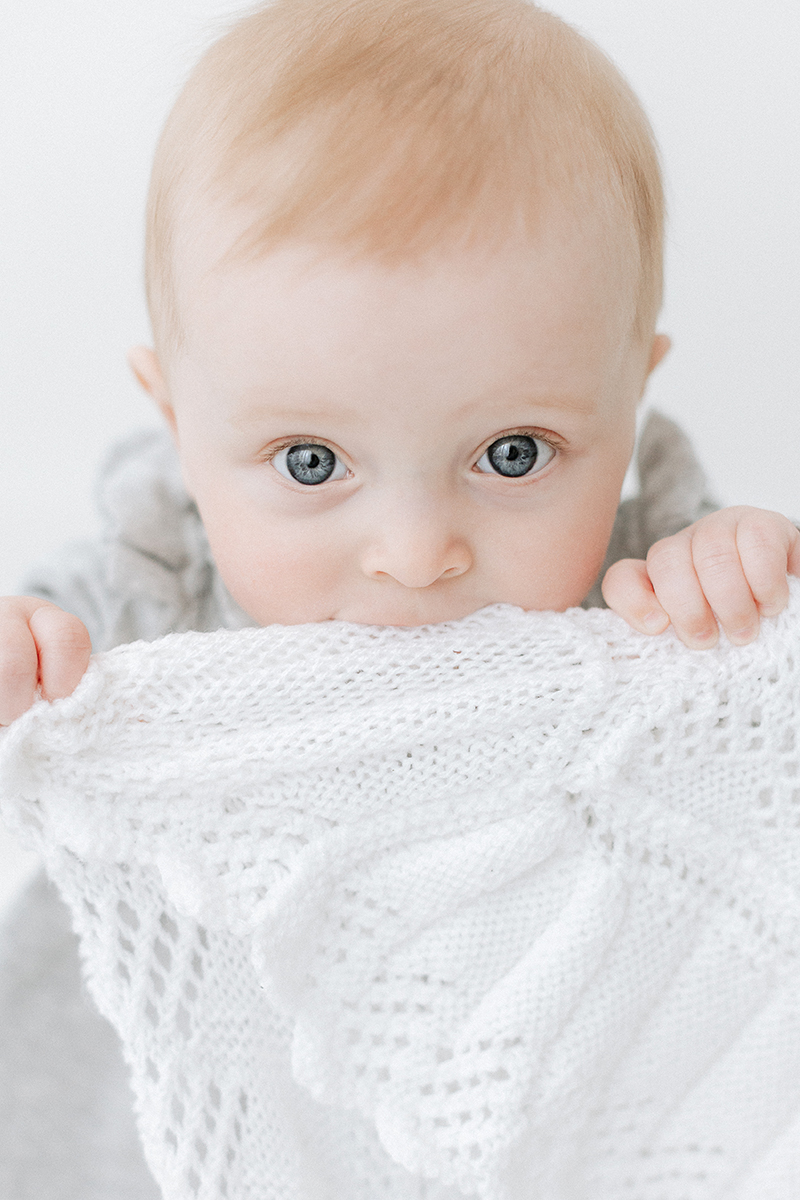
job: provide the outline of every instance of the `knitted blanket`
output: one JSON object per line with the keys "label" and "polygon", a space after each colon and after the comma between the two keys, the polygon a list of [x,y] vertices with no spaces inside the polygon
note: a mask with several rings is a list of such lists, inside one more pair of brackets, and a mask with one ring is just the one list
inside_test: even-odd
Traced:
{"label": "knitted blanket", "polygon": [[792,582],[792,605],[748,647],[687,652],[673,636],[642,638],[607,611],[529,614],[499,605],[454,623],[418,629],[368,628],[338,623],[173,636],[100,654],[72,698],[35,707],[0,737],[0,790],[6,819],[43,853],[73,912],[92,993],[126,1044],[147,1160],[167,1200],[450,1200],[463,1195],[492,1200],[786,1200],[800,1194],[800,751],[800,584]]}

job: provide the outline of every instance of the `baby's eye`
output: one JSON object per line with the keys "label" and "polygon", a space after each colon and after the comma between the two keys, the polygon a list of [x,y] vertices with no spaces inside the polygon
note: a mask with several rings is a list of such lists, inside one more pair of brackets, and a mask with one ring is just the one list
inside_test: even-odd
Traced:
{"label": "baby's eye", "polygon": [[316,485],[331,480],[343,479],[347,474],[347,468],[330,448],[322,444],[310,443],[301,443],[282,448],[277,452],[271,460],[276,469],[285,477],[305,485]]}
{"label": "baby's eye", "polygon": [[507,477],[518,477],[542,470],[552,459],[555,453],[554,448],[541,439],[524,434],[509,434],[497,439],[487,449],[476,464],[476,469],[484,473],[494,473]]}

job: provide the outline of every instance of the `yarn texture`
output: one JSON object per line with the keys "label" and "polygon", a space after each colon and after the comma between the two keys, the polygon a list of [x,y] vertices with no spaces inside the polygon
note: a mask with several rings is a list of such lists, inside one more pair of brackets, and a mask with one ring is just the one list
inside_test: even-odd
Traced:
{"label": "yarn texture", "polygon": [[688,652],[672,634],[645,639],[606,610],[533,613],[498,605],[453,623],[421,628],[370,628],[339,623],[175,635],[98,654],[73,697],[33,708],[0,736],[0,795],[4,817],[44,858],[73,912],[92,995],[121,1035],[131,1067],[144,1152],[167,1200],[670,1200],[786,1200],[800,1191],[800,585],[793,580],[791,606],[748,647]]}

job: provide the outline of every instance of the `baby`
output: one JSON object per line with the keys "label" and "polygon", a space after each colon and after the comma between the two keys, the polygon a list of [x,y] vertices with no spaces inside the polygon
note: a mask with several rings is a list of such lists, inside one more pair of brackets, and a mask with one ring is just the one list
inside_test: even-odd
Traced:
{"label": "baby", "polygon": [[[657,635],[669,626],[690,648],[714,645],[720,626],[734,643],[754,640],[761,616],[777,614],[788,600],[787,573],[800,574],[800,534],[778,514],[740,507],[710,513],[625,547],[614,527],[644,387],[670,344],[655,328],[661,300],[663,203],[658,161],[648,123],[627,85],[599,51],[562,22],[524,0],[278,0],[235,24],[198,64],[172,112],[157,151],[149,205],[146,279],[156,347],[132,350],[132,369],[159,406],[173,435],[186,491],[174,472],[174,453],[145,438],[116,459],[115,534],[102,548],[76,551],[67,570],[32,578],[29,596],[0,600],[0,724],[11,724],[36,698],[66,697],[77,685],[95,648],[184,628],[329,621],[407,625],[454,620],[494,603],[559,611],[586,601],[602,570],[605,602],[637,630]],[[18,1078],[39,1106],[30,1117],[20,1094],[0,1094],[0,1111],[16,1114],[0,1158],[15,1180],[51,1172],[61,1195],[90,1196],[90,1180],[125,1178],[136,1200],[155,1195],[137,1146],[119,1051],[81,994],[74,946],[56,899],[38,885],[18,919],[19,976],[48,992],[48,1006],[8,1003],[0,1015],[10,1059],[0,1043],[0,1093]]]}
{"label": "baby", "polygon": [[[131,351],[132,368],[159,405],[174,436],[186,485],[200,512],[216,567],[235,602],[258,624],[331,620],[407,625],[455,619],[495,602],[559,611],[584,601],[603,564],[634,439],[636,405],[669,340],[654,331],[661,295],[662,199],[657,159],[647,122],[627,86],[597,50],[558,20],[522,0],[282,1],[240,22],[200,63],[174,109],[157,154],[150,203],[147,285],[157,348]],[[715,513],[652,546],[646,560],[620,560],[604,576],[607,604],[641,632],[660,634],[671,623],[687,646],[710,647],[720,626],[735,643],[755,638],[760,616],[778,613],[787,600],[786,572],[800,573],[800,535],[778,514],[738,507]],[[30,705],[39,686],[47,699],[68,695],[87,667],[91,640],[79,618],[37,597],[4,599],[0,608],[0,723],[8,724]]]}
{"label": "baby", "polygon": [[[652,133],[634,95],[600,52],[559,20],[522,0],[282,0],[241,20],[199,63],[171,114],[156,156],[149,210],[147,273],[155,348],[131,351],[132,369],[159,406],[174,437],[185,484],[199,511],[216,568],[233,602],[256,624],[328,621],[411,625],[457,619],[494,602],[558,611],[585,601],[603,565],[634,443],[636,410],[648,378],[670,345],[654,328],[661,300],[662,192]],[[761,615],[775,615],[788,601],[787,572],[800,575],[800,535],[785,517],[738,506],[714,513],[653,545],[645,559],[623,559],[608,569],[602,584],[605,602],[639,631],[658,635],[671,624],[688,647],[711,647],[721,629],[737,644],[756,638]],[[87,667],[91,637],[78,616],[34,596],[0,601],[0,723],[7,725],[31,705],[39,687],[46,699],[69,695]]]}
{"label": "baby", "polygon": [[[148,285],[156,348],[131,351],[132,368],[160,407],[173,433],[188,490],[198,506],[216,567],[233,599],[256,624],[338,620],[403,625],[453,620],[494,602],[558,611],[583,602],[603,563],[634,438],[636,405],[669,340],[654,333],[661,292],[662,202],[657,160],[647,123],[630,91],[603,57],[563,23],[521,0],[338,3],[285,0],[240,22],[202,61],[175,107],[157,155],[150,203]],[[786,572],[800,573],[800,536],[786,518],[752,508],[717,512],[653,546],[645,560],[622,560],[606,573],[602,590],[607,604],[643,633],[661,633],[670,623],[689,647],[712,646],[719,624],[734,642],[755,638],[760,615],[776,614],[787,600]],[[8,724],[31,704],[38,685],[48,699],[69,694],[87,667],[91,640],[78,618],[38,598],[4,599],[0,629],[0,722]]]}

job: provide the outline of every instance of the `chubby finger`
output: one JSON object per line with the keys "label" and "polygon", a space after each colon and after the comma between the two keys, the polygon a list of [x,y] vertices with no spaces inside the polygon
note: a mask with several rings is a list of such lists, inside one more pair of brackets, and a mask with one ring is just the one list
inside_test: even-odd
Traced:
{"label": "chubby finger", "polygon": [[[749,643],[757,637],[759,629],[759,607],[751,589],[750,578],[741,559],[737,537],[739,526],[731,510],[731,520],[708,522],[700,522],[689,530],[693,564],[702,590],[721,627],[731,642],[740,645]],[[768,572],[776,567],[785,584],[785,551],[780,566],[774,561],[768,563],[766,538],[762,547],[761,565],[765,572],[764,579],[768,580]]]}
{"label": "chubby finger", "polygon": [[29,624],[38,654],[39,680],[43,697],[48,700],[63,698],[71,694],[79,683],[88,666],[91,653],[91,644],[88,632],[82,622],[75,616],[51,605],[43,605],[32,613]]}
{"label": "chubby finger", "polygon": [[777,513],[758,510],[746,510],[736,527],[737,548],[749,587],[761,614],[765,616],[774,616],[783,611],[789,600],[788,573],[800,573],[800,535],[795,527],[784,517]]}
{"label": "chubby finger", "polygon": [[661,606],[668,615],[678,637],[690,649],[705,649],[716,645],[718,638],[717,622],[698,575],[693,556],[692,536],[689,529],[655,543],[647,554],[646,567],[655,594]]}
{"label": "chubby finger", "polygon": [[36,696],[38,681],[38,658],[37,649],[24,612],[6,607],[0,601],[0,726],[9,725],[30,707]]}
{"label": "chubby finger", "polygon": [[624,559],[613,564],[605,574],[601,587],[604,599],[609,608],[640,632],[648,634],[659,634],[666,630],[670,622],[669,616],[656,597],[644,560]]}

